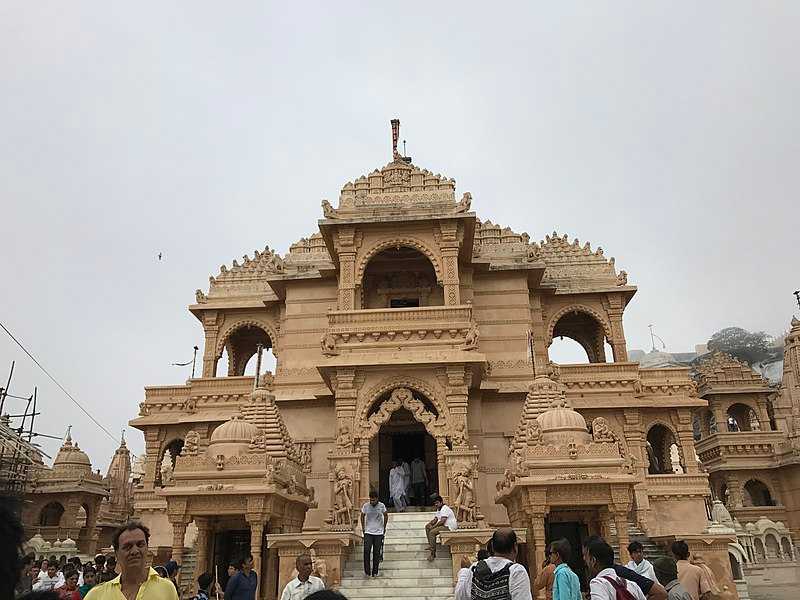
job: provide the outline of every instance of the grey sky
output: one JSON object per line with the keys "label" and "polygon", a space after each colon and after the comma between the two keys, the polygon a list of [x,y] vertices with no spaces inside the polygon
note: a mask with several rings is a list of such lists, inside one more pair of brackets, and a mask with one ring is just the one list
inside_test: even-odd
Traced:
{"label": "grey sky", "polygon": [[[798,286],[797,194],[800,151],[800,3],[788,2],[443,3],[208,3],[5,2],[0,5],[0,232],[4,270],[0,317],[99,420],[116,433],[137,413],[144,385],[181,383],[189,373],[169,363],[191,359],[191,345],[202,345],[202,329],[186,307],[219,266],[267,244],[285,253],[291,242],[314,231],[322,197],[335,201],[342,184],[390,160],[389,118],[397,116],[415,164],[456,178],[459,192],[471,190],[478,215],[540,239],[554,229],[602,246],[640,289],[625,314],[629,348],[649,348],[648,323],[654,323],[671,351],[689,350],[719,328],[733,324],[777,334],[788,326]],[[42,376],[7,338],[0,335],[0,380],[16,358],[15,393],[26,394],[38,383],[44,411],[38,429],[61,436],[68,423],[96,466],[105,469],[115,445]],[[130,444],[137,453],[143,446],[140,432],[128,430]],[[44,446],[54,456],[57,441]]]}

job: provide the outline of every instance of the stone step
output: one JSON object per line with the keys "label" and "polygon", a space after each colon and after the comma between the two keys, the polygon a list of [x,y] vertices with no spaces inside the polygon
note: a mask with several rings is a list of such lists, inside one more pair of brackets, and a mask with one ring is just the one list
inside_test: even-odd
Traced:
{"label": "stone step", "polygon": [[381,587],[366,588],[352,588],[341,585],[338,590],[349,599],[360,598],[396,598],[401,597],[421,599],[422,598],[451,598],[453,595],[453,586],[443,587],[415,587],[407,588],[393,587],[388,580],[384,580],[385,585]]}
{"label": "stone step", "polygon": [[398,522],[404,521],[411,522],[422,522],[431,521],[436,513],[433,511],[428,512],[417,512],[389,513],[389,522],[393,521]]}
{"label": "stone step", "polygon": [[[397,569],[387,569],[383,568],[385,563],[381,563],[379,570],[380,576],[390,578],[436,577],[452,577],[451,567],[444,568],[427,567],[420,567]],[[363,576],[363,565],[360,565],[356,568],[345,567],[342,573],[342,578],[359,577]],[[425,563],[429,565],[435,563]]]}
{"label": "stone step", "polygon": [[[422,553],[427,551],[428,547],[427,543],[420,542],[402,543],[394,543],[390,541],[384,543],[383,548],[384,555],[396,552],[413,552]],[[354,546],[354,552],[363,556],[364,546],[359,544],[359,545]]]}
{"label": "stone step", "polygon": [[[431,568],[452,569],[452,561],[449,554],[446,556],[438,555],[434,561],[406,559],[393,559],[389,557],[385,558],[381,564],[379,570],[410,569],[426,569]],[[362,561],[348,560],[345,565],[345,570],[355,571],[363,570]]]}
{"label": "stone step", "polygon": [[397,520],[390,518],[387,524],[387,530],[396,529],[413,529],[418,528],[424,530],[424,526],[432,520],[432,516],[431,518],[427,518],[421,521]]}
{"label": "stone step", "polygon": [[403,578],[387,577],[385,573],[381,573],[378,577],[367,577],[363,574],[353,577],[346,582],[348,589],[355,589],[370,588],[379,587],[384,588],[389,587],[393,588],[415,587],[433,587],[448,586],[452,585],[452,576],[424,577],[411,577]]}

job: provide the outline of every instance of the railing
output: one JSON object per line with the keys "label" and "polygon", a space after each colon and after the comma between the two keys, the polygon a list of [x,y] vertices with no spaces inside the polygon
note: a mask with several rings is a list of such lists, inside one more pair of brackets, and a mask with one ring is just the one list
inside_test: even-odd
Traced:
{"label": "railing", "polygon": [[783,440],[783,432],[775,431],[753,431],[741,432],[719,432],[708,435],[695,443],[696,450],[703,460],[712,458],[712,454],[718,456],[722,455],[721,448],[726,456],[733,456],[740,455],[749,457],[770,455],[775,454],[777,448]]}
{"label": "railing", "polygon": [[567,364],[559,365],[560,379],[568,388],[580,383],[594,383],[619,384],[638,380],[639,368],[638,363],[617,362],[611,363]]}
{"label": "railing", "polygon": [[389,309],[370,309],[347,311],[332,311],[328,313],[329,328],[327,333],[335,338],[337,348],[353,348],[363,346],[392,346],[396,348],[401,342],[408,346],[417,345],[455,345],[464,343],[468,333],[473,326],[471,305],[460,305],[451,307],[441,306]]}
{"label": "railing", "polygon": [[648,474],[645,479],[648,495],[684,495],[703,496],[710,495],[710,491],[707,474],[701,473],[699,474],[660,474],[652,475]]}

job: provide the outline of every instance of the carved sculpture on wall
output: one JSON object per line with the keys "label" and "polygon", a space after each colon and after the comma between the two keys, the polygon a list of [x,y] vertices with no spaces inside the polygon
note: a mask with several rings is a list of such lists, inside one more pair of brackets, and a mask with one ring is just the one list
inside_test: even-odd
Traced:
{"label": "carved sculpture on wall", "polygon": [[624,458],[626,454],[622,440],[619,435],[610,428],[606,419],[602,417],[597,417],[592,422],[592,430],[594,442],[601,443],[616,443],[621,456]]}
{"label": "carved sculpture on wall", "polygon": [[323,214],[326,219],[333,219],[337,217],[336,212],[332,205],[327,199],[322,199],[321,205],[323,210]]}
{"label": "carved sculpture on wall", "polygon": [[200,437],[198,432],[194,430],[190,430],[185,437],[184,444],[181,452],[181,456],[196,456],[198,452]]}
{"label": "carved sculpture on wall", "polygon": [[477,348],[480,334],[477,324],[473,324],[466,334],[465,339],[463,346],[463,350],[473,350]]}
{"label": "carved sculpture on wall", "polygon": [[266,371],[260,376],[259,381],[258,387],[264,389],[268,391],[273,391],[275,378],[271,371]]}
{"label": "carved sculpture on wall", "polygon": [[464,192],[461,200],[456,206],[455,213],[465,213],[469,211],[471,206],[472,197],[470,192]]}
{"label": "carved sculpture on wall", "polygon": [[354,438],[347,423],[341,423],[336,440],[336,447],[341,450],[352,452],[354,447]]}
{"label": "carved sculpture on wall", "polygon": [[339,354],[336,348],[336,338],[333,334],[329,333],[325,333],[322,337],[320,342],[321,346],[322,354],[326,356],[334,356]]}
{"label": "carved sculpture on wall", "polygon": [[298,453],[298,462],[302,468],[303,472],[307,473],[311,472],[311,465],[312,461],[311,450],[311,443],[298,443],[296,446]]}
{"label": "carved sculpture on wall", "polygon": [[538,260],[540,255],[538,245],[534,243],[527,246],[526,251],[526,262],[534,262]]}
{"label": "carved sculpture on wall", "polygon": [[161,474],[161,479],[162,485],[169,485],[174,483],[174,472],[172,463],[168,456],[165,461],[163,460],[160,468]]}
{"label": "carved sculpture on wall", "polygon": [[456,517],[459,522],[473,522],[476,520],[472,471],[468,468],[464,468],[456,471],[453,475],[453,481],[457,491],[454,502]]}
{"label": "carved sculpture on wall", "polygon": [[619,286],[623,286],[627,285],[628,280],[626,271],[623,270],[618,274],[617,279],[617,285]]}
{"label": "carved sculpture on wall", "polygon": [[541,427],[537,419],[531,419],[529,420],[526,433],[527,443],[529,446],[538,445],[542,443],[542,432]]}
{"label": "carved sculpture on wall", "polygon": [[352,526],[353,490],[353,477],[342,468],[338,468],[335,473],[334,490],[334,524],[341,526],[345,524],[348,528]]}
{"label": "carved sculpture on wall", "polygon": [[266,451],[266,435],[263,433],[259,433],[251,438],[249,446],[249,451],[253,452]]}
{"label": "carved sculpture on wall", "polygon": [[455,425],[451,433],[450,438],[451,444],[453,448],[462,447],[467,447],[467,437],[465,425],[462,421],[458,421]]}

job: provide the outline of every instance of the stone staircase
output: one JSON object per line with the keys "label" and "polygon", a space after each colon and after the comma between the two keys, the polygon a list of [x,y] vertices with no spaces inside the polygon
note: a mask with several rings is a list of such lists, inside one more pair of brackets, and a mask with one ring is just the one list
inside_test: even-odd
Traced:
{"label": "stone staircase", "polygon": [[[632,523],[628,523],[628,534],[630,542],[637,541],[642,544],[644,551],[644,555],[651,563],[658,558],[669,555],[668,551],[653,542],[639,527]],[[616,541],[616,528],[612,522],[611,529],[611,538],[609,542],[614,550],[615,556],[617,561],[623,564],[627,564],[630,559],[627,553],[627,548],[621,549]]]}
{"label": "stone staircase", "polygon": [[437,558],[432,562],[427,561],[427,541],[425,537],[425,524],[433,519],[433,512],[390,513],[384,544],[384,559],[380,566],[378,577],[367,577],[363,570],[363,544],[356,545],[352,554],[345,564],[339,591],[349,599],[407,598],[445,600],[452,599],[454,591],[452,575],[452,563],[449,548],[438,545]]}

